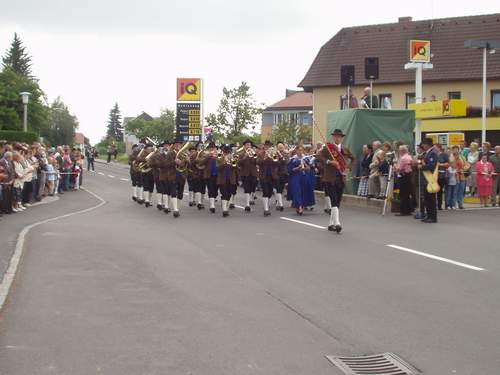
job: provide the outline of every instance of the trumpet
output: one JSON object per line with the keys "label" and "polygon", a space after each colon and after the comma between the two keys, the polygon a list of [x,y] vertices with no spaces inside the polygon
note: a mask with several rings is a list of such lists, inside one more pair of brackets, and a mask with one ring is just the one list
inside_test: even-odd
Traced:
{"label": "trumpet", "polygon": [[250,148],[246,150],[247,156],[250,158],[257,158],[257,154],[255,150],[252,148]]}

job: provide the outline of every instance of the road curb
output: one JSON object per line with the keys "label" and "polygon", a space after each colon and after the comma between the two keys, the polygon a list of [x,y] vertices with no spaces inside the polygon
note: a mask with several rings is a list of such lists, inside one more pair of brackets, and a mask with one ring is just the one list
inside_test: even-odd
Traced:
{"label": "road curb", "polygon": [[85,191],[99,200],[99,204],[89,208],[47,219],[25,226],[18,235],[14,252],[11,257],[8,267],[0,283],[0,311],[2,311],[8,296],[11,287],[14,280],[23,254],[25,238],[29,233],[31,229],[40,225],[68,217],[92,211],[106,204],[106,201],[94,193],[86,189],[82,188],[80,189]]}

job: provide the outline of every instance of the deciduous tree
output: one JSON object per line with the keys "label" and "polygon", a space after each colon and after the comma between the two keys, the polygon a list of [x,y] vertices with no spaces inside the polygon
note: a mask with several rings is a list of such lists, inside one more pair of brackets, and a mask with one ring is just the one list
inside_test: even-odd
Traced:
{"label": "deciduous tree", "polygon": [[70,113],[68,108],[59,96],[50,106],[50,125],[48,129],[41,132],[41,135],[45,137],[52,145],[70,145],[73,143],[75,132],[79,125],[76,117]]}
{"label": "deciduous tree", "polygon": [[208,114],[205,119],[207,126],[213,129],[215,138],[222,135],[224,138],[229,139],[240,136],[250,129],[248,128],[257,122],[258,115],[262,112],[262,108],[257,105],[250,90],[250,86],[245,82],[242,82],[239,87],[230,89],[224,87],[222,97],[216,113]]}
{"label": "deciduous tree", "polygon": [[127,133],[135,135],[137,138],[141,139],[148,137],[157,142],[163,141],[164,140],[173,141],[175,134],[175,112],[168,109],[162,109],[160,116],[161,117],[150,120],[141,118],[137,118],[127,123],[125,129]]}

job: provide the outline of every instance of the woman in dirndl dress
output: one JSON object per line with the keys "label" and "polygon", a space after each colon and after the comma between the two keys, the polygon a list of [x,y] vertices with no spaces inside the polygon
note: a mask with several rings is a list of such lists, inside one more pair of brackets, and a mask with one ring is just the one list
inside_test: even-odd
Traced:
{"label": "woman in dirndl dress", "polygon": [[311,166],[310,160],[304,154],[304,150],[303,146],[298,146],[296,149],[296,153],[290,160],[288,164],[289,180],[288,189],[292,203],[292,207],[296,209],[297,214],[302,215],[306,207],[311,207],[315,205],[314,190],[314,185],[310,176]]}
{"label": "woman in dirndl dress", "polygon": [[372,162],[373,156],[373,148],[371,144],[364,144],[363,147],[363,157],[360,162],[359,169],[359,177],[360,179],[358,189],[358,196],[366,197],[368,194],[368,182],[370,171],[369,167]]}

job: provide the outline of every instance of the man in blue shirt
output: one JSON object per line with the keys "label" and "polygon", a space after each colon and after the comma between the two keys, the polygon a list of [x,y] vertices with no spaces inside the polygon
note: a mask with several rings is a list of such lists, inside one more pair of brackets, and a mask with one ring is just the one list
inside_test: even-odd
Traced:
{"label": "man in blue shirt", "polygon": [[[422,171],[429,171],[433,173],[438,163],[438,154],[435,147],[433,145],[432,139],[426,138],[422,143],[422,147],[424,151],[424,155],[421,166],[420,164],[418,168]],[[424,185],[423,192],[424,190],[424,204],[425,208],[426,216],[422,221],[426,223],[437,223],[437,209],[436,205],[437,201],[436,193],[429,193]],[[425,177],[421,176],[421,183],[427,184]]]}

